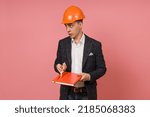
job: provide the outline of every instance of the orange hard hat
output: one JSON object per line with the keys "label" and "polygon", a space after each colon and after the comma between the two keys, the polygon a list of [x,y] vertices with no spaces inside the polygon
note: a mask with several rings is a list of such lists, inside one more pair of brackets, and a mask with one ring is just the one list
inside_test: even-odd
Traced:
{"label": "orange hard hat", "polygon": [[84,19],[85,17],[85,16],[80,8],[76,6],[71,6],[67,8],[64,13],[62,22],[63,24],[72,23],[75,21]]}

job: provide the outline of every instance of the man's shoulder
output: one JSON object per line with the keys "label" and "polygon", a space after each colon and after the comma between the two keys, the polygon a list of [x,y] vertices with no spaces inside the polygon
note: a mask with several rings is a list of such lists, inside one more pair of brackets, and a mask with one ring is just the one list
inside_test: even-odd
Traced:
{"label": "man's shoulder", "polygon": [[59,40],[62,44],[63,43],[70,41],[70,37],[68,36],[64,38]]}
{"label": "man's shoulder", "polygon": [[86,37],[92,44],[97,45],[101,45],[101,42],[93,38],[86,35]]}

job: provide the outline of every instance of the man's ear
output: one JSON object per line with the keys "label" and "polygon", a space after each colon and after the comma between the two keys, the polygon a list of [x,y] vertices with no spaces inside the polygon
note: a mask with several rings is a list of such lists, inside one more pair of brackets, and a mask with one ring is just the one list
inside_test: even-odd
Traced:
{"label": "man's ear", "polygon": [[83,25],[83,23],[81,22],[79,22],[80,27],[84,26]]}

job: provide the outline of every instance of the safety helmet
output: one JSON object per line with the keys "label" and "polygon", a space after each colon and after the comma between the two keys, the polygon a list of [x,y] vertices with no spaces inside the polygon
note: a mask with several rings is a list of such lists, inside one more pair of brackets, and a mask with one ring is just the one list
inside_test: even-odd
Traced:
{"label": "safety helmet", "polygon": [[81,20],[85,18],[85,16],[80,8],[76,6],[71,6],[67,8],[64,13],[62,23],[65,24],[72,23],[78,20]]}

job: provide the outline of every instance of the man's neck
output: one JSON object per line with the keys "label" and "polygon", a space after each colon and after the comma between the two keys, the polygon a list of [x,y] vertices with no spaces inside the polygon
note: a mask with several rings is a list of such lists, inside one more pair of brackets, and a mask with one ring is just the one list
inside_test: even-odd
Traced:
{"label": "man's neck", "polygon": [[81,38],[83,34],[82,30],[74,39],[75,43],[78,44],[79,43]]}

